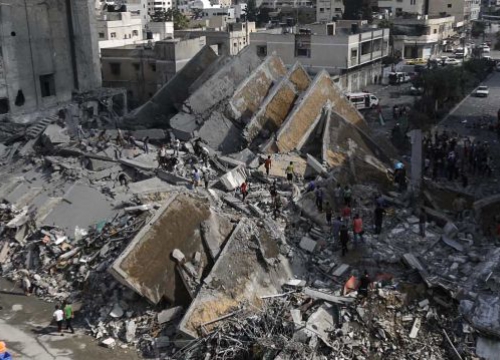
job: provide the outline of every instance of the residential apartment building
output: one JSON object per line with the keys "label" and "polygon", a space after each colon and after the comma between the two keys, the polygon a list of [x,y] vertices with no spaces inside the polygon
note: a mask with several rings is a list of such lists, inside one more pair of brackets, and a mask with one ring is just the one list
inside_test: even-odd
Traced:
{"label": "residential apartment building", "polygon": [[310,24],[292,33],[285,33],[275,34],[267,32],[257,32],[250,34],[250,46],[259,56],[264,57],[274,52],[284,61],[287,66],[291,66],[298,61],[306,68],[309,73],[314,74],[325,68],[331,75],[340,75],[342,80],[342,86],[348,90],[357,90],[366,85],[372,83],[381,76],[381,61],[389,52],[389,29],[376,29],[360,28],[355,23],[351,29],[342,28],[338,29],[334,22],[324,24]]}
{"label": "residential apartment building", "polygon": [[225,28],[215,29],[197,30],[193,29],[189,30],[180,30],[175,32],[176,36],[187,38],[205,37],[207,45],[212,46],[218,55],[236,55],[244,48],[250,44],[250,35],[256,31],[255,22],[242,22],[238,23],[227,24]]}
{"label": "residential apartment building", "polygon": [[455,20],[454,16],[433,18],[426,16],[412,19],[392,19],[393,25],[392,33],[393,39],[393,50],[399,52],[403,58],[428,58],[439,53],[446,46],[448,41],[453,41],[457,36],[454,26]]}
{"label": "residential apartment building", "polygon": [[105,48],[121,46],[138,43],[144,39],[143,32],[143,22],[140,15],[134,15],[129,12],[104,12],[97,17],[97,29],[100,49]]}
{"label": "residential apartment building", "polygon": [[144,103],[150,98],[166,83],[171,80],[181,68],[207,44],[204,36],[190,39],[174,39],[158,41],[152,44],[134,45],[128,45],[120,47],[102,49],[101,58],[102,67],[103,85],[109,87],[125,88],[127,92],[127,97],[130,107],[134,108]]}
{"label": "residential apartment building", "polygon": [[139,15],[144,25],[149,21],[148,6],[148,0],[126,0],[126,9],[134,15]]}
{"label": "residential apartment building", "polygon": [[150,15],[151,15],[158,11],[167,11],[170,9],[174,8],[176,5],[175,0],[148,0],[148,11]]}
{"label": "residential apartment building", "polygon": [[293,8],[304,7],[314,7],[315,5],[315,1],[311,0],[263,0],[262,3],[261,7],[271,9],[279,9],[283,7]]}
{"label": "residential apartment building", "polygon": [[401,16],[404,14],[417,14],[421,15],[426,14],[427,8],[427,0],[379,0],[378,2],[379,12],[383,13],[386,12],[395,16]]}
{"label": "residential apartment building", "polygon": [[341,19],[344,12],[343,0],[317,0],[316,5],[316,22],[330,22],[337,18]]}
{"label": "residential apartment building", "polygon": [[9,118],[14,121],[25,122],[30,120],[29,115],[35,115],[37,111],[55,107],[71,100],[73,92],[87,92],[100,87],[101,81],[95,21],[95,3],[91,0],[46,0],[42,2],[35,0],[2,0],[0,7],[0,118]]}
{"label": "residential apartment building", "polygon": [[456,26],[461,26],[473,20],[478,20],[481,7],[481,0],[429,0],[429,15],[444,15],[451,16],[455,17]]}

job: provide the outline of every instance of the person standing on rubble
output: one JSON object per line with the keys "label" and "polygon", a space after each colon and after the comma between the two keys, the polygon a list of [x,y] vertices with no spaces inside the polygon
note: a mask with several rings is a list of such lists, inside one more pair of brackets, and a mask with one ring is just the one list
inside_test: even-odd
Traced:
{"label": "person standing on rubble", "polygon": [[249,186],[248,182],[246,180],[241,184],[240,188],[240,191],[242,195],[242,201],[245,202],[245,200],[248,194]]}
{"label": "person standing on rubble", "polygon": [[354,246],[356,247],[358,243],[359,242],[363,242],[363,232],[364,234],[363,226],[363,222],[359,214],[355,214],[353,221],[353,234]]}
{"label": "person standing on rubble", "polygon": [[349,241],[349,235],[347,227],[345,224],[343,224],[340,229],[340,239],[342,252],[342,256],[346,256],[344,255],[348,252],[348,248],[347,245]]}
{"label": "person standing on rubble", "polygon": [[342,210],[341,213],[343,222],[346,224],[349,222],[351,215],[351,209],[349,205],[345,205]]}
{"label": "person standing on rubble", "polygon": [[345,205],[346,205],[350,207],[352,202],[352,191],[349,186],[346,185],[343,192],[344,201]]}
{"label": "person standing on rubble", "polygon": [[321,187],[318,187],[316,190],[315,194],[316,196],[316,205],[319,212],[322,212],[323,210],[323,205],[324,193]]}
{"label": "person standing on rubble", "polygon": [[200,181],[201,177],[199,170],[196,168],[195,168],[192,175],[193,179],[193,186],[195,189],[200,185]]}
{"label": "person standing on rubble", "polygon": [[210,175],[208,169],[206,169],[203,174],[203,177],[205,185],[205,189],[207,189],[208,190],[210,178]]}
{"label": "person standing on rubble", "polygon": [[70,330],[72,334],[74,334],[74,330],[71,323],[74,316],[72,306],[66,299],[63,303],[63,308],[66,325],[66,330]]}
{"label": "person standing on rubble", "polygon": [[277,195],[273,198],[273,207],[274,205],[273,216],[275,220],[281,212],[282,202],[281,196]]}
{"label": "person standing on rubble", "polygon": [[146,136],[143,140],[143,148],[145,153],[148,154],[149,154],[149,140],[150,140],[149,136]]}
{"label": "person standing on rubble", "polygon": [[340,183],[337,183],[337,186],[334,191],[335,204],[339,209],[342,205],[343,195],[343,189]]}
{"label": "person standing on rubble", "polygon": [[386,212],[385,211],[383,207],[379,204],[378,203],[374,213],[375,230],[375,234],[379,235],[381,232],[383,220],[383,218]]}
{"label": "person standing on rubble", "polygon": [[290,183],[294,182],[293,181],[294,173],[294,166],[292,161],[291,160],[285,171],[287,177],[287,181]]}
{"label": "person standing on rubble", "polygon": [[342,220],[340,216],[339,216],[333,221],[332,226],[332,234],[334,241],[339,241],[339,236],[342,225]]}
{"label": "person standing on rubble", "polygon": [[270,187],[269,191],[272,198],[274,201],[274,198],[278,195],[277,190],[277,182],[278,181],[274,180]]}
{"label": "person standing on rubble", "polygon": [[332,207],[328,201],[326,201],[324,210],[325,210],[326,219],[327,225],[329,225],[330,226],[332,222],[333,211]]}
{"label": "person standing on rubble", "polygon": [[363,275],[360,279],[360,281],[358,291],[358,295],[359,295],[363,297],[368,297],[368,292],[372,282],[370,277],[367,271],[365,270]]}
{"label": "person standing on rubble", "polygon": [[265,159],[264,165],[266,172],[266,176],[269,177],[270,171],[272,165],[271,156],[269,155],[266,160]]}
{"label": "person standing on rubble", "polygon": [[166,149],[164,144],[162,144],[158,151],[158,167],[161,168],[165,168],[167,155]]}
{"label": "person standing on rubble", "polygon": [[175,157],[179,156],[180,147],[181,143],[180,145],[180,140],[176,138],[173,142],[174,156]]}

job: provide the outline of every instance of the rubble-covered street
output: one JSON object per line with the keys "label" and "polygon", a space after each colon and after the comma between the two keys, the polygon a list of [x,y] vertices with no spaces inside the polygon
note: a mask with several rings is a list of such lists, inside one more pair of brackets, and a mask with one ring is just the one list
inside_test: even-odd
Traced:
{"label": "rubble-covered street", "polygon": [[[423,158],[430,157],[419,189],[413,187],[409,157],[399,154],[386,131],[374,131],[324,71],[311,78],[299,62],[288,70],[278,56],[270,55],[263,61],[247,50],[218,60],[218,65],[189,63],[175,76],[183,77],[195,67],[199,75],[171,98],[176,78],[166,85],[146,104],[125,117],[103,120],[104,115],[76,119],[63,109],[28,126],[9,127],[0,146],[0,262],[2,281],[0,334],[23,359],[147,358],[164,359],[427,359],[499,359],[500,329],[499,269],[500,251],[496,230],[500,197],[462,188],[455,167],[437,167],[441,146],[463,154],[466,141],[455,136],[425,138]],[[49,325],[54,304],[72,303],[76,336],[66,331],[59,341],[55,324]],[[464,167],[474,187],[496,187],[496,168],[488,179],[486,163],[478,162],[479,169]],[[2,334],[22,325],[20,338]],[[496,149],[481,148],[490,157]],[[163,121],[163,128],[146,129]]]}

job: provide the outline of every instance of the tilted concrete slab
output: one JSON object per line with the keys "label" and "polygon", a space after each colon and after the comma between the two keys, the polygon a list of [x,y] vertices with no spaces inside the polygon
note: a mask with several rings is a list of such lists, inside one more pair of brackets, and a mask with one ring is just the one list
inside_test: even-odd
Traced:
{"label": "tilted concrete slab", "polygon": [[186,100],[182,109],[184,112],[202,116],[209,116],[209,110],[222,101],[233,95],[238,85],[250,75],[261,63],[261,61],[254,52],[248,47],[234,57],[205,82]]}
{"label": "tilted concrete slab", "polygon": [[310,86],[305,93],[302,99],[298,101],[278,132],[276,144],[280,152],[285,152],[290,151],[299,147],[304,143],[307,133],[319,120],[324,110],[325,105],[329,105],[333,110],[342,116],[351,123],[356,125],[362,129],[369,130],[368,126],[362,116],[345,97],[338,86],[334,84],[329,75],[326,71],[321,71],[315,78]]}
{"label": "tilted concrete slab", "polygon": [[309,87],[311,80],[309,76],[301,64],[297,62],[288,72],[283,79],[272,88],[260,107],[260,110],[256,112],[244,130],[244,136],[249,143],[264,129],[272,133],[277,131],[283,123],[290,112],[297,98]]}
{"label": "tilted concrete slab", "polygon": [[235,152],[241,149],[241,144],[243,140],[241,137],[241,130],[235,126],[232,121],[225,116],[219,111],[216,110],[211,112],[210,116],[199,130],[197,134],[199,136],[212,148],[224,154],[227,154]]}
{"label": "tilted concrete slab", "polygon": [[[283,240],[278,238],[280,232],[274,229],[276,226],[273,222],[265,221],[260,226],[245,218],[237,226],[228,240],[218,259],[208,277],[204,280],[204,284],[190,306],[179,326],[180,332],[188,338],[198,338],[201,325],[219,318],[236,310],[241,301],[247,301],[257,308],[261,306],[260,296],[271,295],[279,293],[282,285],[293,276],[287,259],[279,253],[279,243]],[[210,329],[209,324],[205,328]]]}
{"label": "tilted concrete slab", "polygon": [[328,111],[328,118],[323,136],[322,160],[332,169],[337,180],[343,183],[355,181],[375,181],[384,185],[391,185],[391,180],[388,176],[388,169],[392,164],[391,159],[368,135],[357,126],[333,110]]}
{"label": "tilted concrete slab", "polygon": [[210,217],[209,204],[207,199],[186,194],[180,194],[171,196],[148,224],[140,231],[108,270],[116,279],[152,302],[156,305],[163,297],[173,303],[180,301],[184,290],[184,285],[176,275],[176,262],[170,255],[174,249],[179,249],[189,258],[197,251],[202,252],[203,263],[207,264],[207,258],[201,238],[200,231],[200,225]]}
{"label": "tilted concrete slab", "polygon": [[239,85],[229,102],[230,107],[232,111],[234,119],[250,119],[253,114],[256,113],[264,99],[273,85],[286,74],[287,70],[281,59],[276,55],[272,55],[267,57],[261,65],[246,79]]}
{"label": "tilted concrete slab", "polygon": [[213,50],[209,46],[205,46],[166,84],[146,103],[132,112],[123,119],[125,125],[130,127],[141,126],[146,126],[151,127],[156,125],[161,126],[165,126],[166,121],[177,112],[177,108],[189,97],[189,88],[218,57]]}

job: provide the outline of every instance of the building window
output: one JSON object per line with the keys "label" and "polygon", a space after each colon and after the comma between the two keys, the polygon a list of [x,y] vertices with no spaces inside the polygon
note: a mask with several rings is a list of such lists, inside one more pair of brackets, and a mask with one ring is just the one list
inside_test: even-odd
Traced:
{"label": "building window", "polygon": [[156,64],[155,63],[151,63],[150,65],[151,71],[156,72]]}
{"label": "building window", "polygon": [[133,66],[134,70],[139,71],[140,68],[140,64],[138,63],[133,63],[132,66]]}
{"label": "building window", "polygon": [[55,89],[55,81],[54,74],[49,74],[45,75],[41,75],[40,78],[41,96],[44,97],[54,96],[56,94]]}
{"label": "building window", "polygon": [[110,35],[111,38],[116,38],[116,32],[112,32]]}
{"label": "building window", "polygon": [[447,4],[447,8],[452,8],[452,4]]}
{"label": "building window", "polygon": [[0,101],[0,114],[7,114],[9,111],[9,102],[8,98],[1,98]]}
{"label": "building window", "polygon": [[415,5],[416,4],[416,0],[410,0],[410,5]]}
{"label": "building window", "polygon": [[437,34],[437,29],[434,29],[433,32],[435,34]]}
{"label": "building window", "polygon": [[121,73],[121,64],[119,63],[109,63],[110,69],[112,75],[120,75]]}
{"label": "building window", "polygon": [[105,39],[105,34],[101,32],[99,34],[99,38],[103,39],[104,37]]}
{"label": "building window", "polygon": [[138,36],[138,30],[133,30],[132,33],[133,36]]}
{"label": "building window", "polygon": [[320,8],[319,10],[321,14],[322,13],[324,12],[324,8]]}
{"label": "building window", "polygon": [[366,55],[370,53],[371,51],[371,42],[363,42],[361,45],[361,55]]}
{"label": "building window", "polygon": [[351,49],[351,58],[357,58],[358,54],[358,50],[356,49]]}
{"label": "building window", "polygon": [[256,47],[256,52],[259,57],[263,57],[267,56],[267,45],[259,45],[257,46]]}

